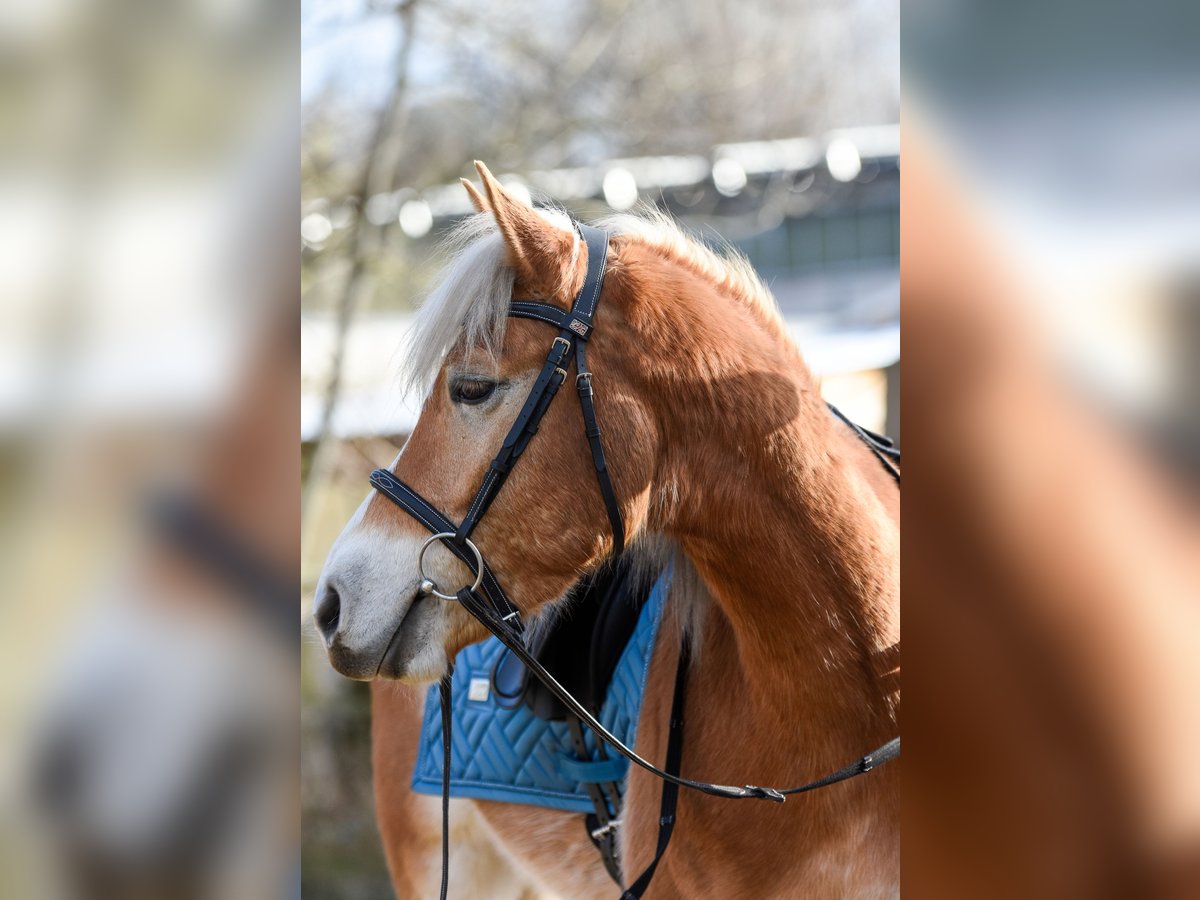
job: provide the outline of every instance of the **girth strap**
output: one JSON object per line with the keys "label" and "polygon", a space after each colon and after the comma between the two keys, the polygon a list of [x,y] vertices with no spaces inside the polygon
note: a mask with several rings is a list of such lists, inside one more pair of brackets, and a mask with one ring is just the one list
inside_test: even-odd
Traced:
{"label": "girth strap", "polygon": [[[583,781],[584,786],[593,804],[593,813],[586,814],[584,824],[588,838],[596,848],[608,873],[618,886],[623,886],[617,851],[616,832],[621,806],[621,790],[614,781],[603,782]],[[590,763],[590,757],[585,741],[582,725],[577,718],[568,714],[566,721],[573,751],[581,762]],[[604,758],[603,744],[597,747],[599,757]]]}
{"label": "girth strap", "polygon": [[[661,791],[659,829],[654,858],[622,894],[620,900],[637,900],[643,896],[651,881],[659,863],[666,851],[673,833],[675,823],[679,785],[664,780]],[[690,643],[685,640],[681,646],[676,673],[664,771],[677,776],[681,769],[686,686],[690,663]]]}

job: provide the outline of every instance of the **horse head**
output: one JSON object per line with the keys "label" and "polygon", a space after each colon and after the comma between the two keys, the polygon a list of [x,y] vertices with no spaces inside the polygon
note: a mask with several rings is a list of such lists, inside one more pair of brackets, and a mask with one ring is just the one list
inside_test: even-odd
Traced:
{"label": "horse head", "polygon": [[[467,514],[492,459],[519,414],[544,362],[554,332],[536,320],[508,319],[512,299],[536,300],[568,311],[587,273],[587,247],[565,215],[533,209],[512,195],[479,163],[484,193],[465,183],[479,214],[460,227],[459,248],[421,312],[413,333],[409,365],[427,391],[416,427],[389,470],[457,523]],[[315,593],[315,619],[334,669],[352,678],[388,677],[421,682],[438,678],[455,652],[487,637],[487,631],[459,605],[422,591],[425,578],[450,594],[475,580],[467,568],[437,541],[421,553],[429,532],[374,490],[333,545]],[[613,550],[613,536],[596,480],[579,403],[570,389],[548,409],[523,458],[471,537],[526,619],[564,594],[581,574],[597,567]],[[612,479],[628,533],[634,535],[645,522],[648,490],[658,455],[652,414],[641,398],[635,349],[630,342],[627,299],[612,279],[603,292],[587,354],[597,382],[595,406],[613,456]]]}

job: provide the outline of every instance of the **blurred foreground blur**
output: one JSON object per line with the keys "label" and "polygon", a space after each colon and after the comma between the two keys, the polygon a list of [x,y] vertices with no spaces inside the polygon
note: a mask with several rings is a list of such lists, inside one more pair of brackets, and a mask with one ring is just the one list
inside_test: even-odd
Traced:
{"label": "blurred foreground blur", "polygon": [[267,897],[294,893],[298,866],[296,650],[297,630],[296,373],[295,195],[295,14],[262,2],[8,4],[0,15],[5,110],[0,175],[0,555],[6,579],[0,630],[0,895],[16,897]]}
{"label": "blurred foreground blur", "polygon": [[1200,356],[1200,196],[1196,5],[1121,6],[1068,3],[1049,7],[917,4],[904,10],[906,87],[901,264],[906,365],[904,617],[909,682],[905,724],[904,887],[919,897],[1200,897],[1200,606],[1200,415],[1196,361]]}

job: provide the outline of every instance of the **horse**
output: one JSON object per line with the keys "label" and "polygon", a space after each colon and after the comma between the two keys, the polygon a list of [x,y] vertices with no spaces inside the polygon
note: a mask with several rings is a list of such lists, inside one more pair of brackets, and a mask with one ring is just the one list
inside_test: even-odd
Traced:
{"label": "horse", "polygon": [[[685,640],[691,657],[682,774],[732,784],[788,784],[822,775],[897,734],[899,713],[899,496],[891,477],[854,431],[830,414],[769,292],[743,259],[711,251],[662,215],[649,213],[608,217],[609,263],[589,345],[611,478],[632,552],[676,560],[667,619],[653,653],[635,749],[650,760],[664,758],[675,666]],[[477,210],[452,237],[451,260],[417,320],[407,365],[426,395],[417,425],[389,470],[459,520],[544,360],[545,325],[507,318],[513,298],[532,298],[567,310],[587,273],[587,250],[565,215],[525,205],[477,163],[483,191],[463,181]],[[404,829],[404,813],[426,822],[430,803],[406,793],[405,776],[415,740],[413,686],[441,679],[455,654],[489,632],[460,606],[422,591],[426,577],[444,586],[470,583],[466,568],[436,541],[419,561],[426,533],[377,491],[371,491],[332,547],[316,590],[318,623],[332,667],[348,677],[373,681],[373,749],[379,822],[397,894],[420,893],[430,880],[428,828]],[[893,897],[899,892],[899,767],[892,764],[861,778],[779,804],[737,803],[688,791],[679,796],[675,836],[655,875],[654,897]],[[575,403],[552,403],[525,455],[473,536],[526,622],[559,614],[571,585],[609,560],[614,540]],[[573,897],[610,895],[613,889],[576,816],[483,801],[459,802],[456,827],[484,834],[540,888]],[[623,875],[639,872],[654,855],[659,784],[636,767],[628,777],[618,843]]]}

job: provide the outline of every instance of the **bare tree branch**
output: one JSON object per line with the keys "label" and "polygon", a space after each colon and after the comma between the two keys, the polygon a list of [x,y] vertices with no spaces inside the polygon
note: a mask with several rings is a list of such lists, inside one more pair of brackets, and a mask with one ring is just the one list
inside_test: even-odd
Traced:
{"label": "bare tree branch", "polygon": [[[368,285],[367,266],[370,257],[381,239],[381,229],[371,224],[361,209],[351,225],[350,241],[352,264],[336,307],[335,340],[320,424],[316,435],[313,461],[302,500],[302,516],[308,512],[313,492],[323,483],[327,466],[333,420],[341,393],[345,352],[349,327]],[[356,195],[364,209],[368,197],[390,187],[401,152],[400,135],[407,99],[411,53],[415,38],[416,13],[419,0],[404,0],[395,9],[401,31],[401,39],[396,58],[394,84],[377,124],[365,159]]]}

